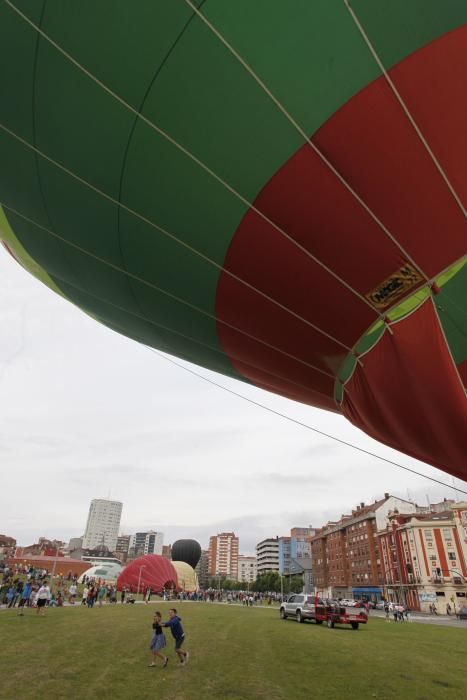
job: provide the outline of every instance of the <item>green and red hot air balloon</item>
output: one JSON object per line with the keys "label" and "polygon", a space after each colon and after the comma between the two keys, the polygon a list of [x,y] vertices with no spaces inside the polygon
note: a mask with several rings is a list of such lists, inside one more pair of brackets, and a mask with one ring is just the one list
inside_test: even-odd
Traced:
{"label": "green and red hot air balloon", "polygon": [[0,73],[0,236],[14,257],[41,280],[109,327],[148,345],[301,402],[339,413],[382,442],[466,480],[467,476],[467,265],[467,138],[467,4],[462,0],[352,0],[322,0],[285,3],[274,0],[127,2],[100,3],[65,0],[31,3],[18,0],[0,4],[0,64],[10,68]]}

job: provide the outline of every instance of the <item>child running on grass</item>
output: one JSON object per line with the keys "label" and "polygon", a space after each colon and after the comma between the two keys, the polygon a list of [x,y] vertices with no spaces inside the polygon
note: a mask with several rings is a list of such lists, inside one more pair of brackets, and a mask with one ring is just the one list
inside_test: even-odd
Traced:
{"label": "child running on grass", "polygon": [[173,636],[175,640],[175,651],[179,658],[181,666],[189,662],[189,652],[181,650],[181,647],[184,641],[185,637],[184,631],[181,623],[181,619],[177,615],[177,610],[173,608],[169,610],[169,620],[162,625],[165,627],[170,627]]}
{"label": "child running on grass", "polygon": [[164,669],[167,665],[169,658],[159,651],[166,646],[166,642],[161,623],[162,617],[160,612],[156,612],[154,615],[153,625],[152,625],[154,632],[150,647],[152,654],[152,660],[149,666],[152,667],[156,666],[156,657],[162,658]]}

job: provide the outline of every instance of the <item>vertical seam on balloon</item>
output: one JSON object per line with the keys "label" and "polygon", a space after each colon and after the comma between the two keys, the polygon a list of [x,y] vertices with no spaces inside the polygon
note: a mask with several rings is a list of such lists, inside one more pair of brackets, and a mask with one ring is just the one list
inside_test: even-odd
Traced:
{"label": "vertical seam on balloon", "polygon": [[429,145],[422,132],[388,73],[377,52],[363,26],[352,7],[349,0],[343,0],[344,3],[377,65],[408,120],[445,183],[463,215],[467,218],[467,211],[436,156]]}
{"label": "vertical seam on balloon", "polygon": [[[141,112],[151,89],[155,81],[170,55],[195,15],[195,13],[192,13],[173,43],[162,61],[158,66],[147,88],[137,111]],[[126,164],[130,146],[136,126],[139,117],[135,116],[126,145],[122,163],[119,183],[118,200],[121,203],[122,197],[124,174],[126,168]],[[126,270],[126,263],[122,248],[121,233],[121,210],[119,206],[117,209],[117,241],[123,266]],[[128,286],[137,307],[144,316],[142,305],[137,297],[130,280],[127,278]],[[204,0],[201,1],[200,6],[206,1]]]}
{"label": "vertical seam on balloon", "polygon": [[[265,346],[319,373],[332,379],[333,375],[320,368],[313,365],[252,335],[221,319],[217,318],[208,312],[140,277],[110,262],[72,242],[64,238],[57,233],[38,223],[2,202],[1,205],[5,208],[53,236],[57,238],[67,245],[107,266],[120,272],[157,291],[207,317]],[[62,281],[73,286],[78,286],[66,280]],[[59,280],[61,276],[54,274]],[[84,292],[92,296],[91,292]],[[145,319],[150,323],[150,319]],[[134,312],[127,311],[129,314]]]}
{"label": "vertical seam on balloon", "polygon": [[150,219],[124,204],[77,174],[65,166],[35,147],[26,140],[0,122],[0,128],[28,148],[34,150],[46,160],[64,172],[102,197],[120,207],[162,234],[199,257],[217,269],[222,270],[225,274],[287,313],[351,353],[353,349],[297,313],[290,309],[226,268],[208,256],[202,253],[163,227],[157,224]]}
{"label": "vertical seam on balloon", "polygon": [[[3,0],[7,5],[39,33],[58,51],[68,60],[125,108],[136,115],[139,119],[179,150],[186,156],[200,167],[271,226],[282,236],[346,288],[369,308],[380,318],[380,313],[367,299],[324,263],[267,216],[225,180],[218,175],[202,161],[153,122],[138,112],[133,107],[90,72],[36,25],[9,0]],[[427,277],[409,256],[404,253],[406,256],[419,271],[422,276]],[[375,221],[379,221],[368,207],[369,214]],[[318,148],[305,136],[309,144],[315,149]],[[350,185],[345,185],[352,192]],[[400,245],[396,242],[397,246],[401,249]],[[325,158],[321,153],[320,157]],[[329,164],[332,170],[333,165]],[[354,192],[355,197],[359,196]]]}
{"label": "vertical seam on balloon", "polygon": [[[35,108],[37,91],[36,91],[39,48],[41,38],[41,34],[37,33],[34,55],[33,76],[31,102],[31,114],[33,146],[37,148],[36,112]],[[34,157],[36,172],[38,187],[43,208],[48,221],[51,228],[55,228],[52,220],[45,197],[37,152],[34,150]],[[73,276],[73,268],[60,243],[57,248],[66,264]],[[41,26],[44,18],[47,0],[43,0],[41,12],[39,20],[39,26]]]}
{"label": "vertical seam on balloon", "polygon": [[451,351],[451,349],[447,340],[441,320],[439,316],[437,308],[432,295],[430,295],[429,300],[431,301],[438,324],[439,328],[444,340],[446,348],[456,375],[460,386],[464,394],[467,395],[467,389],[464,385],[458,369]]}
{"label": "vertical seam on balloon", "polygon": [[292,125],[321,160],[331,171],[339,181],[357,201],[383,232],[393,243],[404,256],[407,260],[411,262],[425,280],[429,279],[426,274],[373,211],[347,181],[344,177],[318,147],[295,120],[278,99],[251,67],[207,18],[193,6],[191,0],[184,0],[196,13],[201,20],[239,62]]}

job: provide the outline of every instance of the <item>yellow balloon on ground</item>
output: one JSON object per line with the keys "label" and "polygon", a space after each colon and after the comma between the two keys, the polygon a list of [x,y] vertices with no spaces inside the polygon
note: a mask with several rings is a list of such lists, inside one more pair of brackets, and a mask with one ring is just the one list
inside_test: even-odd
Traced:
{"label": "yellow balloon on ground", "polygon": [[180,561],[172,561],[173,566],[177,572],[178,586],[180,590],[188,592],[193,592],[198,590],[199,586],[197,575],[194,569],[187,563]]}

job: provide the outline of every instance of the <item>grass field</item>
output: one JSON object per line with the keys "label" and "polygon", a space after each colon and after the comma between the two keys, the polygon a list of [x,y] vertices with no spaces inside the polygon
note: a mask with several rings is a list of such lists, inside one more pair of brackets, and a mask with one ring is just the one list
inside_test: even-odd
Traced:
{"label": "grass field", "polygon": [[89,610],[81,607],[47,610],[45,617],[38,617],[32,609],[20,618],[15,610],[0,612],[0,630],[2,645],[0,656],[0,698],[25,700],[42,698],[76,700],[84,699],[173,700],[296,700],[318,698],[326,700],[335,698],[432,700],[467,697],[467,631],[419,624],[388,624],[380,619],[374,619],[357,631],[279,620],[278,610],[200,603],[182,603],[177,605],[186,633],[186,647],[192,656],[186,668],[177,665],[171,635],[167,634],[170,662],[166,669],[148,667],[152,616],[158,608],[166,618],[169,602],[149,605],[106,606]]}

